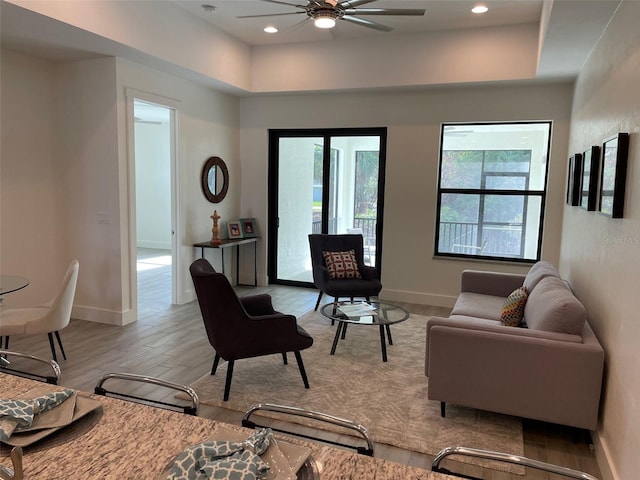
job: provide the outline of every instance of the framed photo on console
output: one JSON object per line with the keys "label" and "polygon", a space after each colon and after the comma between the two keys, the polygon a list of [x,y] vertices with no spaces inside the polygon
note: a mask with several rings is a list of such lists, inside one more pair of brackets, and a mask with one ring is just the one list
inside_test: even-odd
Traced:
{"label": "framed photo on console", "polygon": [[228,221],[227,223],[228,237],[231,239],[239,239],[243,238],[242,228],[240,222],[238,221]]}
{"label": "framed photo on console", "polygon": [[583,164],[581,186],[581,193],[580,206],[590,211],[595,211],[597,203],[597,193],[600,158],[600,146],[593,146],[583,153]]}
{"label": "framed photo on console", "polygon": [[244,238],[252,238],[258,236],[257,224],[255,218],[242,218],[238,221],[240,221],[242,232]]}
{"label": "framed photo on console", "polygon": [[629,139],[629,133],[618,133],[616,136],[604,141],[602,149],[602,165],[600,173],[600,182],[599,211],[603,214],[615,218],[623,218],[628,149]]}

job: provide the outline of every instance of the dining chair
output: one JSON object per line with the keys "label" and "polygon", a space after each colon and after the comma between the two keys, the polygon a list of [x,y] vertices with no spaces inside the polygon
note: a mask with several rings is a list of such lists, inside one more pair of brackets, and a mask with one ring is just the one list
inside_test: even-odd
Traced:
{"label": "dining chair", "polygon": [[277,354],[281,354],[285,365],[287,364],[287,352],[294,352],[305,388],[310,388],[300,351],[312,346],[313,338],[298,324],[295,316],[281,313],[274,310],[270,296],[266,294],[238,297],[226,276],[217,272],[206,259],[198,259],[189,266],[208,339],[215,352],[211,375],[215,375],[220,358],[228,362],[223,399],[228,401],[235,360]]}
{"label": "dining chair", "polygon": [[[190,415],[196,416],[199,406],[199,399],[196,393],[191,387],[167,381],[156,377],[126,373],[113,372],[103,375],[94,389],[94,393],[104,396],[111,396],[127,400],[132,400],[138,403],[148,404],[158,406],[165,409],[177,411]],[[189,397],[190,405],[185,406],[181,404],[168,402],[138,395],[132,390],[130,386],[136,383],[141,383],[149,385],[153,385],[181,392]],[[113,379],[117,382],[116,389],[107,390],[104,385],[108,382],[112,383]]]}
{"label": "dining chair", "polygon": [[268,403],[261,403],[251,406],[245,413],[241,422],[242,426],[249,428],[261,428],[266,426],[255,423],[250,417],[255,413],[265,412],[270,412],[279,414],[278,418],[286,422],[288,417],[301,417],[308,420],[312,420],[312,424],[319,424],[324,423],[340,427],[341,429],[352,430],[356,436],[360,436],[366,444],[366,448],[362,446],[303,433],[298,429],[290,430],[286,430],[272,423],[268,427],[274,431],[304,438],[342,447],[354,449],[357,453],[369,456],[374,456],[374,443],[367,429],[364,425],[355,423],[351,420],[338,417],[322,412],[314,411],[292,406]]}
{"label": "dining chair", "polygon": [[57,362],[56,350],[53,338],[54,333],[62,355],[66,361],[66,357],[59,332],[69,324],[76,288],[79,269],[79,264],[77,260],[73,260],[67,270],[59,292],[50,302],[36,307],[26,308],[4,309],[0,311],[0,347],[3,347],[1,339],[4,336],[4,348],[8,349],[10,336],[14,335],[47,333],[49,340],[53,360]]}
{"label": "dining chair", "polygon": [[[364,297],[369,301],[371,296],[377,296],[382,288],[377,269],[364,264],[364,243],[362,234],[343,234],[339,235],[319,234],[309,234],[309,239],[313,277],[315,286],[320,290],[314,311],[318,309],[323,293],[334,297],[334,303],[337,303],[340,297],[348,297],[352,299],[356,297]],[[325,252],[330,254],[350,252],[352,249],[354,253],[355,263],[352,269],[343,275],[332,273],[325,257]]]}
{"label": "dining chair", "polygon": [[598,480],[597,478],[587,473],[573,469],[517,455],[459,446],[443,448],[434,458],[431,469],[434,472],[442,473],[448,475],[471,480],[482,480],[480,478],[463,474],[459,474],[446,468],[440,467],[440,463],[446,458],[452,456],[457,457],[461,456],[512,464],[534,469],[553,474],[566,477],[574,479],[587,480]]}
{"label": "dining chair", "polygon": [[[8,350],[0,349],[0,372],[45,382],[51,384],[58,385],[61,375],[61,371],[60,367],[56,361],[45,359],[32,355]],[[46,369],[39,369],[34,367],[37,363],[46,365]],[[53,374],[45,374],[44,371],[49,371],[50,368]]]}

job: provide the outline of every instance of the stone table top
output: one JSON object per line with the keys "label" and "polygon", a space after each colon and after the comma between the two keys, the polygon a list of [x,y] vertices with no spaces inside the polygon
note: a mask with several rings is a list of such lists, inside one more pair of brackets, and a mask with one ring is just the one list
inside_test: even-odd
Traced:
{"label": "stone table top", "polygon": [[[233,429],[250,434],[251,430],[238,426],[108,397],[90,395],[101,403],[101,407],[68,426],[32,445],[24,448],[23,462],[25,479],[98,479],[102,480],[117,479],[159,479],[178,454],[190,446],[215,437],[216,428]],[[450,476],[350,452],[345,450],[288,437],[287,441],[311,448],[311,455],[316,463],[321,480],[337,479],[346,480],[352,479],[453,480]],[[0,373],[0,395],[3,399],[12,398],[26,392],[40,383],[14,376]],[[9,457],[10,447],[2,444],[0,448],[0,464],[11,466]],[[52,390],[64,388],[51,386]]]}

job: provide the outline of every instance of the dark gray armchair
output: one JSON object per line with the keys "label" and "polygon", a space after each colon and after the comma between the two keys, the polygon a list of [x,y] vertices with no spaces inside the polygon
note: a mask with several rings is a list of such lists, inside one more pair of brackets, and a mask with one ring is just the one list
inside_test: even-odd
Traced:
{"label": "dark gray armchair", "polygon": [[[326,234],[310,234],[309,237],[314,283],[320,291],[315,308],[317,310],[324,293],[335,298],[336,303],[340,297],[363,297],[370,301],[370,297],[378,295],[382,287],[377,269],[364,264],[363,245],[363,236],[359,234],[330,235]],[[359,272],[362,278],[331,278],[324,259],[323,252],[336,252],[354,250]]]}
{"label": "dark gray armchair", "polygon": [[313,338],[298,324],[295,316],[281,313],[273,309],[270,296],[266,294],[256,295],[239,298],[224,275],[216,272],[206,259],[198,259],[190,266],[190,270],[209,341],[215,352],[211,375],[215,374],[220,358],[228,361],[228,366],[223,400],[228,400],[234,364],[235,360],[274,354],[282,354],[283,362],[287,364],[286,352],[294,352],[305,388],[310,388],[300,351],[312,346]]}

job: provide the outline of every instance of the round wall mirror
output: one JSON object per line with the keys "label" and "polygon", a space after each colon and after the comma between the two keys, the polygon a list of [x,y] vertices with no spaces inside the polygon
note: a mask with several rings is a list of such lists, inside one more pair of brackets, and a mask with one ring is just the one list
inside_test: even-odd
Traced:
{"label": "round wall mirror", "polygon": [[205,163],[202,171],[201,182],[204,195],[211,203],[220,203],[225,197],[228,189],[229,179],[229,175],[227,167],[224,161],[220,158],[215,156],[209,158]]}

